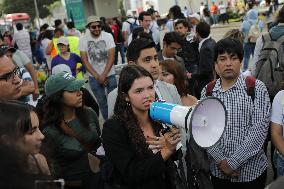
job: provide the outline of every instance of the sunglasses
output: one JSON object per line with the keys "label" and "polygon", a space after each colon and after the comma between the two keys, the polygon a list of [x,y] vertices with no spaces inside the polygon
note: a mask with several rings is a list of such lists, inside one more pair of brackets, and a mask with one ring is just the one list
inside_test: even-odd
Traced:
{"label": "sunglasses", "polygon": [[18,67],[17,66],[14,70],[1,76],[0,75],[0,80],[6,80],[6,82],[9,80],[14,79],[15,76],[19,76],[20,74],[20,68]]}
{"label": "sunglasses", "polygon": [[89,27],[92,29],[98,29],[96,28],[100,29],[101,27],[101,25],[93,25]]}

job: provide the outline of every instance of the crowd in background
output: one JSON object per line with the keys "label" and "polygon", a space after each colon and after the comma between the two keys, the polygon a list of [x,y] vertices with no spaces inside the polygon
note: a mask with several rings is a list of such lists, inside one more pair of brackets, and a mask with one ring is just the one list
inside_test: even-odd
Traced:
{"label": "crowd in background", "polygon": [[[254,1],[246,2],[245,12],[240,28],[231,30],[218,42],[211,37],[211,28],[224,24],[229,24],[229,4],[221,1],[208,6],[201,2],[199,13],[190,13],[189,8],[182,9],[176,5],[170,8],[166,19],[160,19],[159,13],[152,7],[136,15],[128,11],[125,22],[116,17],[108,18],[93,16],[88,17],[85,30],[81,31],[77,30],[73,22],[64,23],[60,20],[55,20],[54,25],[43,24],[37,33],[32,27],[26,28],[20,23],[16,24],[17,31],[13,33],[7,31],[0,36],[0,148],[1,154],[0,188],[34,188],[34,182],[52,180],[53,184],[63,178],[65,183],[65,188],[185,188],[205,189],[218,188],[265,188],[268,160],[266,153],[268,140],[273,141],[272,152],[274,178],[284,176],[283,119],[284,96],[282,84],[284,80],[282,63],[284,36],[284,7],[278,5],[277,1],[266,1],[267,10],[264,14],[259,12]],[[153,101],[160,100],[185,106],[194,106],[197,102],[209,96],[218,97],[227,109],[227,124],[223,136],[215,146],[207,149],[200,148],[185,128],[170,128],[150,118],[149,109]],[[277,183],[268,187],[272,189],[276,187]],[[183,147],[177,149],[179,142]]]}

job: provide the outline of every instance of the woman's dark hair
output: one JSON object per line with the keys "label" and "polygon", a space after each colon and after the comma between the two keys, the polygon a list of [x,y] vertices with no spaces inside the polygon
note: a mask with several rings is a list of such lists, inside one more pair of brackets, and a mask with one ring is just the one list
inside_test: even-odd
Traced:
{"label": "woman's dark hair", "polygon": [[284,6],[282,6],[277,15],[276,20],[277,23],[284,23]]}
{"label": "woman's dark hair", "polygon": [[[30,112],[36,112],[34,108],[30,105],[15,101],[0,101],[0,136],[5,135],[15,139],[21,137],[22,137],[27,133],[32,130],[32,126]],[[1,139],[0,143],[2,143]]]}
{"label": "woman's dark hair", "polygon": [[174,20],[177,19],[184,19],[185,17],[181,10],[181,8],[177,5],[172,6],[169,10],[169,13]]}
{"label": "woman's dark hair", "polygon": [[[59,128],[61,123],[64,119],[63,108],[63,90],[62,90],[48,97],[44,96],[41,100],[40,98],[40,102],[36,108],[37,108],[37,112],[39,117],[41,129],[42,129],[48,126],[52,126],[54,125]],[[88,114],[85,109],[83,105],[82,107],[78,108],[75,109],[75,113],[76,115],[83,127],[88,128],[89,128],[89,121]]]}
{"label": "woman's dark hair", "polygon": [[[13,146],[13,141],[22,137],[26,134],[32,130],[32,126],[30,113],[35,111],[34,107],[30,105],[16,101],[0,101],[0,154],[1,152],[0,161],[1,166],[0,178],[1,188],[9,188],[14,189],[19,188],[26,189],[34,187],[34,179],[29,177],[29,174],[27,174],[28,160],[28,155],[18,150],[14,144]],[[3,136],[7,136],[12,141],[7,141]],[[9,144],[12,143],[12,145]]]}
{"label": "woman's dark hair", "polygon": [[244,60],[243,59],[243,46],[240,41],[232,38],[225,38],[220,40],[219,40],[216,45],[215,48],[214,61],[216,62],[219,54],[220,55],[226,53],[234,55],[237,55],[240,61]]}
{"label": "woman's dark hair", "polygon": [[50,40],[52,40],[53,36],[53,31],[51,30],[48,30],[44,31],[44,33],[42,39],[46,38]]}
{"label": "woman's dark hair", "polygon": [[160,62],[160,67],[161,65],[163,70],[164,69],[168,72],[172,74],[173,74],[174,78],[174,85],[175,85],[180,96],[185,96],[189,93],[187,93],[186,82],[185,82],[186,80],[184,72],[181,66],[178,62],[174,60],[168,59],[169,60],[164,60]]}
{"label": "woman's dark hair", "polygon": [[148,146],[146,143],[143,133],[138,124],[137,116],[134,113],[130,104],[126,100],[126,98],[131,87],[134,81],[139,78],[145,77],[149,77],[153,81],[154,81],[152,75],[147,71],[143,68],[137,65],[129,65],[122,69],[120,76],[118,87],[118,94],[116,100],[116,102],[114,108],[114,117],[119,119],[125,122],[126,124],[124,125],[128,132],[129,136],[129,137],[137,152],[137,154],[141,155],[145,154],[148,150]]}

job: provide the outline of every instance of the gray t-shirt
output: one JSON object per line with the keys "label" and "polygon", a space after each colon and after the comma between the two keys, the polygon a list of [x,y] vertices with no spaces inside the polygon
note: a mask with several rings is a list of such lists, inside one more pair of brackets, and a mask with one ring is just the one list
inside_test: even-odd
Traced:
{"label": "gray t-shirt", "polygon": [[16,64],[18,67],[23,68],[24,68],[25,65],[29,63],[31,63],[31,61],[25,53],[19,50],[16,50],[13,54],[12,58],[15,65]]}

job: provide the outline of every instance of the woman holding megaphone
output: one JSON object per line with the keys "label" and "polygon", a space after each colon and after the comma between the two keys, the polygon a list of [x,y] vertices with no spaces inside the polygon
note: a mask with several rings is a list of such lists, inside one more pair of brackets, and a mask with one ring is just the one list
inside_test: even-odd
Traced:
{"label": "woman holding megaphone", "polygon": [[118,94],[115,105],[113,117],[105,122],[103,129],[103,144],[107,157],[110,161],[113,167],[112,177],[109,184],[111,188],[137,188],[135,189],[149,188],[170,189],[178,187],[179,183],[178,175],[172,157],[176,150],[176,146],[181,140],[181,135],[178,129],[174,128],[164,134],[162,125],[152,120],[148,113],[151,104],[155,99],[154,81],[151,75],[143,68],[136,65],[131,65],[124,68],[121,73],[118,88]]}

